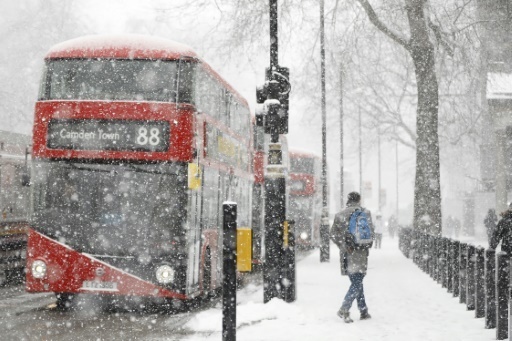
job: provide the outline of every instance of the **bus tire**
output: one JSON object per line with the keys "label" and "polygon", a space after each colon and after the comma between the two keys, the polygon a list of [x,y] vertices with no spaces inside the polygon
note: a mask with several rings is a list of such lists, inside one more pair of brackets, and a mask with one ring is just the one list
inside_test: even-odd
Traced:
{"label": "bus tire", "polygon": [[56,297],[56,308],[59,310],[68,310],[72,308],[73,302],[76,296],[76,295],[68,293],[55,293]]}

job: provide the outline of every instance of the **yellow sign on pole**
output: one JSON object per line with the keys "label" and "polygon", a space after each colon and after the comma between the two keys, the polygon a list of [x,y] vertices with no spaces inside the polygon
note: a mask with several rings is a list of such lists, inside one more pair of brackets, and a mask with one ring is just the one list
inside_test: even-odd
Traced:
{"label": "yellow sign on pole", "polygon": [[237,270],[240,272],[248,272],[252,271],[252,228],[241,228],[243,227],[237,229]]}
{"label": "yellow sign on pole", "polygon": [[289,229],[289,225],[288,221],[284,221],[283,224],[283,236],[284,240],[283,241],[284,247],[285,249],[288,248],[289,239],[288,235]]}
{"label": "yellow sign on pole", "polygon": [[201,170],[198,164],[196,163],[189,163],[188,166],[188,185],[189,189],[196,190],[200,188],[201,186]]}

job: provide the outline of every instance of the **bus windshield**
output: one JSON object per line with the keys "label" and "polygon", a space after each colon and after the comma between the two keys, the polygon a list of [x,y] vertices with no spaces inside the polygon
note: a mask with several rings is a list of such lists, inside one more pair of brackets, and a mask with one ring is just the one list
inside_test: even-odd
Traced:
{"label": "bus windshield", "polygon": [[293,217],[295,221],[295,225],[296,231],[295,235],[299,236],[301,232],[308,232],[311,228],[313,210],[312,212],[313,197],[307,196],[294,196],[290,199],[289,212],[290,210],[289,216]]}
{"label": "bus windshield", "polygon": [[139,256],[145,253],[152,255],[165,253],[170,245],[161,245],[165,242],[178,244],[185,234],[184,227],[187,198],[186,166],[180,163],[145,165],[119,164],[120,165],[90,164],[74,162],[52,162],[36,161],[33,165],[33,209],[32,222],[37,230],[79,251],[92,254],[122,256]]}
{"label": "bus windshield", "polygon": [[[173,102],[177,100],[181,102],[189,102],[191,97],[190,93],[192,77],[192,63],[176,61],[148,60],[98,59],[56,59],[47,61],[40,94],[40,100],[95,100],[118,101],[148,101]],[[180,72],[177,71],[180,64]]]}

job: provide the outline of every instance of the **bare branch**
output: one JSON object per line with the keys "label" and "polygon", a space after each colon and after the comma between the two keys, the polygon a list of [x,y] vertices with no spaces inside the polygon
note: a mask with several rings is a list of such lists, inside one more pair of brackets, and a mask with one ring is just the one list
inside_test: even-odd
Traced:
{"label": "bare branch", "polygon": [[404,47],[405,49],[410,50],[410,44],[408,39],[395,32],[385,25],[380,19],[374,10],[371,4],[366,0],[357,0],[363,8],[367,14],[369,19],[372,23],[376,27],[390,38],[396,42]]}
{"label": "bare branch", "polygon": [[433,32],[439,44],[445,49],[449,56],[453,58],[454,53],[453,49],[443,37],[442,32],[440,26],[436,25],[432,22],[430,18],[428,20],[428,24],[430,28]]}

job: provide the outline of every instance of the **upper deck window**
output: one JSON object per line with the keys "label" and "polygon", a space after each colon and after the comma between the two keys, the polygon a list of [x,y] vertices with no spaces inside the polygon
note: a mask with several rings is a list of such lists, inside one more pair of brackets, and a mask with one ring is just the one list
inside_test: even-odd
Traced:
{"label": "upper deck window", "polygon": [[[143,60],[91,59],[56,59],[47,61],[44,79],[41,89],[40,100],[84,100],[135,101],[184,102],[190,102],[191,94],[192,67],[190,63],[181,61]],[[181,69],[178,73],[178,65],[181,65]],[[178,79],[180,84],[178,89]]]}
{"label": "upper deck window", "polygon": [[291,167],[291,172],[296,173],[301,173],[314,174],[314,159],[312,158],[303,157],[299,157],[297,158],[292,158],[290,159]]}

